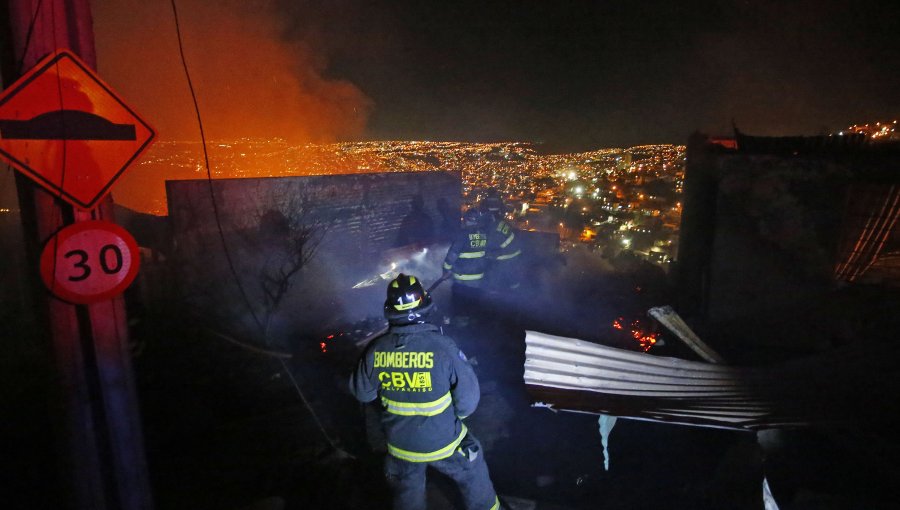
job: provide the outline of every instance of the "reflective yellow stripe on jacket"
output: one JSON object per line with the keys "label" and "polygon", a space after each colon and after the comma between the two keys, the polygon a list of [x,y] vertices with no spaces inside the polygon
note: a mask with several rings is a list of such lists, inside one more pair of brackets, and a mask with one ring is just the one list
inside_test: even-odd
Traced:
{"label": "reflective yellow stripe on jacket", "polygon": [[467,429],[465,424],[461,424],[461,431],[458,437],[450,444],[438,450],[431,452],[413,452],[401,449],[388,444],[388,452],[395,457],[412,462],[430,462],[443,459],[453,455],[459,445],[467,433]]}
{"label": "reflective yellow stripe on jacket", "polygon": [[521,254],[521,250],[515,250],[517,251],[507,254],[501,255],[496,257],[496,260],[506,260],[511,259]]}
{"label": "reflective yellow stripe on jacket", "polygon": [[463,252],[459,253],[458,258],[463,259],[467,259],[480,258],[485,256],[486,251],[478,251],[476,252]]}
{"label": "reflective yellow stripe on jacket", "polygon": [[[484,273],[470,274],[464,274],[453,272],[453,277],[455,280],[466,281],[470,281],[479,280],[484,277]],[[453,266],[445,262],[443,265],[443,269],[450,271]]]}
{"label": "reflective yellow stripe on jacket", "polygon": [[452,397],[449,391],[444,395],[435,401],[418,403],[416,402],[400,402],[391,400],[385,397],[381,399],[386,411],[392,414],[406,416],[434,416],[440,414],[452,404]]}

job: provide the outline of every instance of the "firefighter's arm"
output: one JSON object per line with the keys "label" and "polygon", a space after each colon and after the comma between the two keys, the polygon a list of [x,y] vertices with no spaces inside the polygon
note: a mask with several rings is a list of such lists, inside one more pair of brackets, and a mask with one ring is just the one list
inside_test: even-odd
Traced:
{"label": "firefighter's arm", "polygon": [[498,256],[500,256],[502,252],[496,243],[488,242],[485,252],[486,263],[488,267],[496,261]]}
{"label": "firefighter's arm", "polygon": [[361,402],[370,402],[375,400],[378,395],[378,383],[374,375],[373,360],[373,353],[371,349],[367,349],[361,357],[356,368],[350,378],[349,385],[350,392]]}
{"label": "firefighter's arm", "polygon": [[500,245],[502,242],[501,235],[494,229],[492,228],[487,231],[487,243],[485,249],[485,255],[488,261],[494,261],[502,252]]}
{"label": "firefighter's arm", "polygon": [[448,251],[442,266],[442,274],[447,275],[451,272],[453,265],[458,257],[458,249],[455,249],[456,243],[454,243],[448,250]]}
{"label": "firefighter's arm", "polygon": [[451,392],[457,416],[464,418],[469,416],[476,410],[480,397],[480,389],[478,380],[472,367],[462,352],[454,346],[451,350],[455,351],[451,357],[452,363]]}

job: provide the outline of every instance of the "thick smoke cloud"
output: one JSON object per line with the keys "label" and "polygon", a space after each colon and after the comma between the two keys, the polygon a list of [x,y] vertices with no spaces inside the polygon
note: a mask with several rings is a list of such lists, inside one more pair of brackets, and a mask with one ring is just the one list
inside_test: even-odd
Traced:
{"label": "thick smoke cloud", "polygon": [[[361,136],[372,108],[372,101],[354,84],[326,76],[327,60],[304,42],[290,42],[283,38],[281,22],[269,2],[259,0],[206,2],[201,0],[179,0],[177,4],[185,54],[198,99],[207,137],[211,139],[235,139],[241,137],[281,137],[293,142],[323,142],[353,139]],[[92,4],[99,73],[116,91],[157,129],[164,140],[196,140],[199,136],[196,119],[180,58],[173,13],[169,2],[147,2],[135,0],[98,0]]]}

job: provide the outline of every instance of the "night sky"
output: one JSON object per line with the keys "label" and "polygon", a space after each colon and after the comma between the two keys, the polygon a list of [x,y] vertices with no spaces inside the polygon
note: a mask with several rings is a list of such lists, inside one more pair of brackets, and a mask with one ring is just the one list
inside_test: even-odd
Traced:
{"label": "night sky", "polygon": [[[712,134],[729,134],[733,120],[743,132],[765,135],[811,135],[839,130],[855,123],[896,119],[900,113],[900,67],[896,43],[900,28],[900,9],[895,2],[736,1],[732,0],[604,2],[328,0],[212,1],[178,0],[187,54],[204,113],[214,137],[281,136],[299,141],[384,140],[535,141],[561,151],[655,143],[684,143],[695,129]],[[160,129],[163,139],[196,138],[177,52],[169,2],[149,7],[133,0],[93,1],[100,73]],[[143,61],[161,62],[161,70],[134,65]]]}

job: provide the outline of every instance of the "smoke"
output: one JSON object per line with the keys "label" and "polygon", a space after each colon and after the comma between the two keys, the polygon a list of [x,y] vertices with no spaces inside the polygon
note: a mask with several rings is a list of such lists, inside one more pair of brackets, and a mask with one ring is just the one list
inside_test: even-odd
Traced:
{"label": "smoke", "polygon": [[389,283],[401,273],[418,277],[425,288],[429,288],[441,277],[443,261],[449,247],[447,243],[437,243],[425,245],[409,245],[386,251],[378,260],[361,259],[354,254],[329,254],[329,259],[319,273],[327,275],[333,286],[340,289],[339,296],[340,308],[335,315],[351,322],[372,316],[380,317],[386,289]]}
{"label": "smoke", "polygon": [[[185,55],[199,104],[207,138],[215,140],[231,140],[244,137],[284,138],[292,142],[326,142],[353,139],[361,136],[372,108],[372,101],[352,83],[326,76],[327,59],[307,43],[289,41],[283,37],[282,23],[270,2],[259,0],[206,2],[201,0],[178,0],[177,5]],[[136,0],[98,0],[92,3],[99,73],[104,80],[157,129],[162,140],[197,140],[199,136],[196,117],[180,57],[173,13],[169,2],[147,2]]]}

